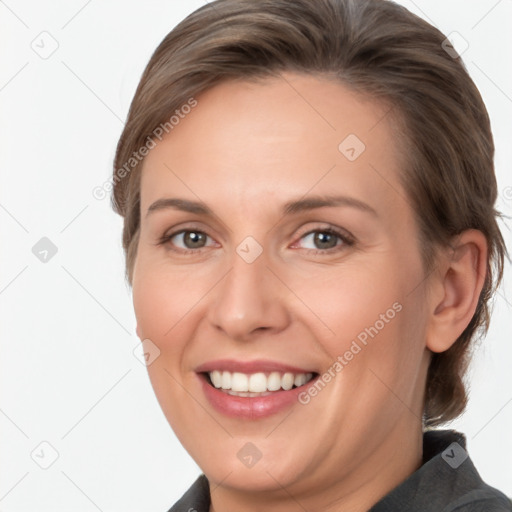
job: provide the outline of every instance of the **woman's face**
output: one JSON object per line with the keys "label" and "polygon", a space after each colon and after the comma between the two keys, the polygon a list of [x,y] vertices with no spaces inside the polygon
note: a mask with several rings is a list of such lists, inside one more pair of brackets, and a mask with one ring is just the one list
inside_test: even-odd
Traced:
{"label": "woman's face", "polygon": [[421,424],[423,393],[429,357],[425,349],[426,307],[425,280],[412,208],[399,182],[400,160],[386,107],[351,92],[338,83],[315,77],[288,74],[256,83],[232,82],[219,85],[196,98],[198,103],[146,157],[141,179],[141,230],[133,277],[134,304],[140,338],[153,348],[148,372],[159,402],[176,435],[215,486],[283,493],[284,486],[294,496],[344,481],[348,490],[362,487],[374,478],[391,478],[394,466],[402,466],[412,451],[421,454]]}

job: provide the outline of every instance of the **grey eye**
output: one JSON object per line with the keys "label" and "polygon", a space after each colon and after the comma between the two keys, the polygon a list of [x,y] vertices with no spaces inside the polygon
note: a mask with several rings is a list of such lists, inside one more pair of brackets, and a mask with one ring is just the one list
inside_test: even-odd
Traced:
{"label": "grey eye", "polygon": [[309,233],[302,238],[303,241],[301,245],[305,248],[310,249],[328,249],[333,248],[337,246],[340,239],[339,235],[333,232],[327,231],[316,231]]}
{"label": "grey eye", "polygon": [[207,241],[208,237],[205,233],[198,231],[183,231],[178,233],[172,237],[172,241],[174,245],[183,249],[196,249],[201,248],[206,246]]}

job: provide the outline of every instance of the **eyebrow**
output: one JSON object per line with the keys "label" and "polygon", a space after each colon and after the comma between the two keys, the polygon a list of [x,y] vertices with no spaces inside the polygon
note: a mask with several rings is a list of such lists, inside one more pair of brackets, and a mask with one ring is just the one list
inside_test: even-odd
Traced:
{"label": "eyebrow", "polygon": [[152,203],[147,210],[146,217],[153,212],[160,210],[168,209],[172,208],[190,213],[202,215],[213,215],[212,210],[202,202],[188,200],[177,198],[161,198]]}
{"label": "eyebrow", "polygon": [[[321,196],[310,196],[306,198],[290,201],[284,204],[282,214],[286,216],[323,207],[328,207],[345,206],[355,208],[378,217],[376,210],[366,203],[358,199],[347,196],[339,196],[323,195]],[[161,198],[152,203],[147,210],[146,216],[156,211],[168,209],[174,209],[200,215],[213,215],[213,211],[205,204],[199,201],[195,201],[179,198]]]}
{"label": "eyebrow", "polygon": [[327,207],[345,206],[355,208],[378,217],[376,210],[366,203],[358,199],[347,196],[339,195],[336,196],[328,195],[326,196],[310,196],[285,203],[283,210],[283,215],[289,215],[293,214],[318,208]]}

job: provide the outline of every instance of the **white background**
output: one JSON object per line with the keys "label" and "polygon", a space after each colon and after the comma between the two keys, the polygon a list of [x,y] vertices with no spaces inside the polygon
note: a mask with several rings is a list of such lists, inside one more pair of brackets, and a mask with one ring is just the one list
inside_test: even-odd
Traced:
{"label": "white background", "polygon": [[[205,3],[199,0],[175,1],[67,0],[49,2],[0,0],[0,31],[2,58],[0,69],[0,167],[3,183],[0,193],[0,213],[3,261],[0,267],[1,346],[0,391],[0,437],[1,441],[0,511],[165,511],[182,495],[200,471],[176,440],[155,399],[145,368],[132,353],[138,343],[129,287],[124,283],[124,263],[120,240],[122,221],[112,212],[108,199],[96,200],[91,190],[109,180],[115,147],[134,92],[143,69],[156,46],[180,19]],[[463,57],[490,111],[497,149],[496,162],[500,194],[498,208],[510,217],[512,210],[511,142],[512,94],[511,58],[512,40],[512,4],[511,0],[469,2],[465,0],[402,0],[404,5],[437,26],[446,34],[456,31],[470,44]],[[512,496],[512,371],[511,286],[504,285],[498,296],[491,331],[478,351],[471,373],[471,399],[467,413],[451,426],[467,434],[469,452],[485,481]],[[35,257],[31,248],[45,235],[58,247],[58,253],[45,264]],[[58,49],[45,60],[31,48],[43,38],[46,50],[58,42]],[[37,465],[51,462],[52,448],[58,452],[58,459],[46,470]],[[510,230],[503,228],[510,248]]]}

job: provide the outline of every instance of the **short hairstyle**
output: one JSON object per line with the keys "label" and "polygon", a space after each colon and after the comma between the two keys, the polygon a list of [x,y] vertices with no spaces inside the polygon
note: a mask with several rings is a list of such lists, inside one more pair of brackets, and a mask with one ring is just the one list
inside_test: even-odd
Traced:
{"label": "short hairstyle", "polygon": [[168,125],[170,116],[202,92],[228,80],[255,80],[278,76],[287,71],[333,79],[352,90],[383,102],[391,107],[393,124],[399,131],[396,144],[403,156],[401,182],[414,211],[420,235],[420,247],[426,274],[435,269],[436,247],[448,247],[455,236],[467,229],[478,229],[485,235],[489,249],[485,282],[472,320],[450,349],[432,355],[427,377],[423,421],[428,428],[455,418],[463,412],[468,401],[463,379],[469,363],[472,342],[487,332],[490,318],[490,300],[501,280],[506,249],[497,221],[500,215],[494,207],[497,196],[497,185],[494,170],[494,147],[489,118],[481,96],[459,57],[441,32],[403,7],[387,0],[218,0],[196,10],[173,29],[155,50],[138,85],[115,155],[112,204],[115,211],[124,217],[123,243],[126,259],[126,277],[131,286],[140,228],[140,176],[143,159],[135,160],[127,173],[126,163],[151,140],[157,127]]}

